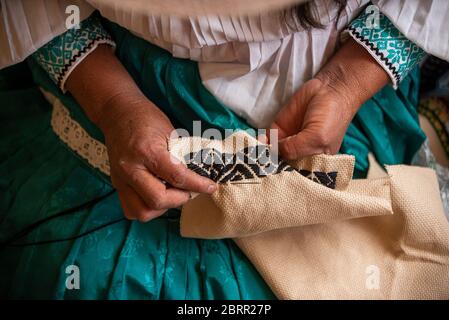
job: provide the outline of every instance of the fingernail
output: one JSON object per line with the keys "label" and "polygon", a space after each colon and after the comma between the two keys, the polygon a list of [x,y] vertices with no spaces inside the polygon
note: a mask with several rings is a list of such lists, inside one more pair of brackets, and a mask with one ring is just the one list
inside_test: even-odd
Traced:
{"label": "fingernail", "polygon": [[217,186],[214,184],[210,185],[209,184],[207,191],[210,195],[211,194],[213,193],[217,190]]}

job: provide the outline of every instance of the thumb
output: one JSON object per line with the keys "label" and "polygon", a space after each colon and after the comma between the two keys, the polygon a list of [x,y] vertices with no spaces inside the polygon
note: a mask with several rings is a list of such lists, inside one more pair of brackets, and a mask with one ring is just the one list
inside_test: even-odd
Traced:
{"label": "thumb", "polygon": [[319,154],[326,153],[325,148],[322,147],[321,144],[316,143],[315,138],[313,133],[309,131],[304,130],[296,134],[288,137],[279,141],[279,150],[280,154],[284,159],[289,160],[297,160],[309,156]]}
{"label": "thumb", "polygon": [[[267,142],[271,144],[272,143],[273,143],[277,140],[278,141],[282,139],[284,139],[289,136],[288,135],[276,122],[273,122],[270,127],[271,128],[266,129],[266,137],[268,141]],[[276,140],[274,140],[275,137]]]}

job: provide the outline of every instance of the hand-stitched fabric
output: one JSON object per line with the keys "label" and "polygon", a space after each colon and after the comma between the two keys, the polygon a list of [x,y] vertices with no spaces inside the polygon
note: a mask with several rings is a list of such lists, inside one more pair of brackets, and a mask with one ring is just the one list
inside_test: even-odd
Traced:
{"label": "hand-stitched fabric", "polygon": [[394,88],[397,89],[398,85],[405,77],[426,55],[425,51],[420,48],[402,34],[384,14],[378,11],[379,17],[378,23],[373,20],[373,14],[368,7],[365,11],[348,26],[347,30],[352,38],[368,50],[368,51],[379,63],[383,67],[390,77]]}
{"label": "hand-stitched fabric", "polygon": [[213,148],[205,148],[198,151],[187,154],[184,158],[186,164],[189,169],[218,183],[222,183],[239,181],[276,174],[283,172],[297,171],[302,175],[314,181],[334,189],[336,184],[337,172],[329,172],[311,171],[302,169],[300,170],[293,167],[284,161],[275,159],[271,153],[269,147],[264,145],[256,145],[239,150],[234,153],[223,153]]}
{"label": "hand-stitched fabric", "polygon": [[42,68],[44,68],[52,80],[59,86],[61,90],[65,91],[65,83],[69,75],[80,62],[85,58],[100,44],[107,44],[115,46],[115,44],[111,37],[102,26],[100,20],[96,15],[92,15],[87,19],[81,22],[79,28],[74,28],[70,29],[61,35],[55,38],[48,43],[33,54],[33,56]]}
{"label": "hand-stitched fabric", "polygon": [[[314,160],[294,162],[280,166],[291,170],[280,170],[275,166],[273,171],[267,175],[263,165],[257,164],[258,157],[253,155],[251,160],[247,159],[246,155],[236,162],[256,173],[263,172],[263,175],[235,175],[239,178],[234,181],[230,178],[224,183],[219,184],[218,191],[211,196],[200,195],[190,204],[184,205],[181,223],[181,235],[192,237],[217,238],[235,237],[242,234],[249,235],[268,231],[263,223],[266,219],[275,221],[271,227],[279,228],[313,224],[361,217],[392,214],[389,195],[389,185],[381,179],[365,186],[356,183],[347,184],[351,179],[354,166],[354,158],[348,155],[328,156],[324,155],[316,156]],[[191,160],[191,154],[195,154],[197,159],[202,159],[203,163],[210,160],[209,151],[213,149],[223,154],[233,154],[228,158],[234,160],[242,148],[231,141],[246,141],[249,145],[245,149],[257,150],[257,146],[270,158],[270,147],[259,142],[244,131],[240,131],[221,141],[205,139],[198,137],[186,137],[170,140],[169,147],[171,155],[183,162]],[[212,207],[204,198],[210,199],[221,210],[191,210],[192,206],[198,208],[195,203],[201,202],[200,208]],[[217,170],[223,170],[222,176],[235,176],[233,164],[229,162],[229,166],[220,166]],[[325,203],[337,211],[324,212],[316,203]],[[242,160],[253,161],[255,169],[250,169]],[[208,221],[211,226],[206,227],[203,221]],[[205,154],[202,158],[199,154],[205,150]],[[203,219],[205,215],[209,215],[207,219]],[[209,168],[208,162],[204,167]]]}
{"label": "hand-stitched fabric", "polygon": [[[201,120],[201,127],[205,130],[209,128],[222,129],[248,129],[249,125],[218,100],[203,86],[199,71],[195,62],[185,59],[173,58],[170,53],[141,39],[115,24],[103,19],[102,24],[117,43],[116,54],[146,95],[170,118],[175,128],[186,128],[192,136],[194,121]],[[365,176],[368,167],[367,154],[371,150],[381,164],[409,163],[426,137],[418,125],[418,114],[416,108],[418,104],[419,73],[416,67],[395,91],[391,86],[386,86],[362,106],[350,126],[343,142],[340,153],[355,155],[356,159],[355,174],[359,177]],[[70,111],[73,118],[82,124],[83,128],[93,137],[104,142],[102,133],[88,120],[80,107],[74,100],[55,91],[55,86],[44,70],[31,58],[28,62],[39,85],[56,95]]]}
{"label": "hand-stitched fabric", "polygon": [[[443,212],[434,172],[426,168],[403,166],[387,167],[388,175],[379,178],[347,181],[347,187],[336,192],[304,179],[304,184],[287,183],[287,172],[262,178],[260,185],[220,185],[219,190],[212,196],[200,195],[183,207],[181,219],[181,234],[188,237],[203,238],[217,238],[231,236],[256,267],[278,298],[283,299],[449,299],[449,226]],[[319,156],[309,164],[321,165],[309,168],[311,172],[326,163],[327,167],[334,165],[337,172],[352,160],[333,156]],[[375,205],[384,202],[390,206],[390,212],[381,210]],[[364,216],[367,210],[377,211],[378,216]],[[362,195],[367,196],[362,206],[357,203]],[[325,198],[319,199],[322,192],[327,193]],[[351,210],[351,220],[346,214]]]}
{"label": "hand-stitched fabric", "polygon": [[[284,172],[295,172],[314,181],[333,189],[336,187],[338,173],[334,171],[311,171],[301,166],[295,167],[284,161],[275,157],[271,150],[270,146],[258,143],[256,139],[241,130],[229,136],[222,141],[203,139],[195,137],[172,139],[169,144],[169,148],[171,153],[185,164],[189,169],[218,183],[224,184],[224,183],[241,181],[255,179],[278,174]],[[244,144],[250,144],[245,147],[241,146]],[[245,142],[239,144],[235,141]]]}
{"label": "hand-stitched fabric", "polygon": [[266,146],[256,146],[254,147],[248,147],[234,154],[224,153],[211,148],[206,148],[194,153],[192,152],[185,156],[187,167],[191,170],[201,175],[209,178],[218,183],[225,183],[229,181],[237,181],[279,173],[283,171],[291,171],[295,170],[286,163],[282,161],[276,164],[271,158],[269,150]]}

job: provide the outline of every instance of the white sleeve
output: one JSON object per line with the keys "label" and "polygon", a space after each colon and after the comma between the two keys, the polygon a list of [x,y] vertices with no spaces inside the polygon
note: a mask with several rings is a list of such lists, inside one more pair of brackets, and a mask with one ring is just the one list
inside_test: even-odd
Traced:
{"label": "white sleeve", "polygon": [[373,3],[378,6],[381,12],[388,17],[391,22],[408,38],[428,53],[447,61],[449,61],[449,1],[445,0],[372,0]]}
{"label": "white sleeve", "polygon": [[83,0],[0,0],[0,69],[21,62],[26,58],[55,37],[66,31],[66,20],[69,16],[66,12],[66,8],[70,5],[75,5],[79,8],[81,21],[90,16],[94,9]]}

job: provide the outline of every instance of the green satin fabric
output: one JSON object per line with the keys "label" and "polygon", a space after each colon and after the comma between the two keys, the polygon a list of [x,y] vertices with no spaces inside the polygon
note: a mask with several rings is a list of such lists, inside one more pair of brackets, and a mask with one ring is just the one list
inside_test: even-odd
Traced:
{"label": "green satin fabric", "polygon": [[[0,296],[11,298],[101,299],[268,299],[275,298],[258,273],[231,240],[198,240],[181,238],[175,211],[168,215],[145,224],[137,222],[121,221],[74,240],[23,247],[0,247]],[[50,125],[51,106],[44,100],[35,83],[56,94],[69,109],[72,116],[95,138],[103,140],[101,133],[86,117],[72,97],[63,95],[40,68],[30,61],[33,78],[24,64],[0,72],[0,237],[2,242],[18,231],[38,220],[99,197],[111,190],[109,179],[91,167],[61,142],[53,132]],[[202,120],[202,127],[245,129],[249,126],[221,104],[202,86],[196,63],[171,57],[169,53],[138,38],[116,25],[106,22],[106,26],[117,42],[117,55],[145,94],[168,115],[176,127],[183,127],[192,132],[192,120]],[[418,73],[405,80],[397,92],[389,88],[384,89],[363,107],[352,124],[345,138],[342,151],[357,155],[357,170],[362,174],[367,170],[366,156],[369,149],[384,163],[401,163],[408,160],[421,143],[423,135],[417,124],[416,105]],[[76,236],[122,218],[118,197],[114,194],[87,208],[44,224],[22,239],[18,243],[63,239]],[[80,290],[66,289],[66,266],[77,265],[80,270]]]}
{"label": "green satin fabric", "polygon": [[[122,221],[75,240],[35,246],[0,248],[0,296],[10,298],[107,299],[265,299],[274,297],[256,271],[231,240],[206,241],[180,238],[178,220],[164,217],[145,224],[137,222]],[[111,187],[107,180],[69,150],[53,132],[50,126],[50,107],[36,87],[10,89],[0,92],[0,243],[33,222],[69,208],[74,207],[109,191]],[[23,243],[71,237],[118,219],[123,216],[116,193],[91,207],[57,219],[41,226],[17,243]],[[65,284],[67,275],[65,271],[68,265],[77,265],[80,270],[81,290],[67,290]]]}
{"label": "green satin fabric", "polygon": [[[0,248],[0,297],[17,298],[88,299],[275,299],[274,295],[248,260],[231,240],[210,241],[180,238],[178,212],[171,210],[168,215],[147,223],[121,221],[75,240],[33,246]],[[67,147],[53,132],[50,125],[51,108],[33,82],[23,65],[1,72],[0,115],[0,242],[36,221],[96,198],[111,190],[109,179],[86,163]],[[196,64],[190,61],[171,58],[168,53],[135,37],[119,28],[117,53],[141,87],[171,118],[173,122],[190,129],[192,120],[202,119],[204,127],[247,129],[247,125],[215,99],[201,84]],[[17,243],[55,240],[75,236],[121,218],[123,214],[116,193],[91,207],[54,220],[39,227]],[[34,81],[59,97],[69,109],[72,116],[95,138],[103,140],[101,133],[86,117],[71,96],[64,96],[42,70],[33,61],[29,61]],[[67,290],[65,283],[68,275],[64,272],[69,265],[78,265],[81,276],[80,290]]]}

